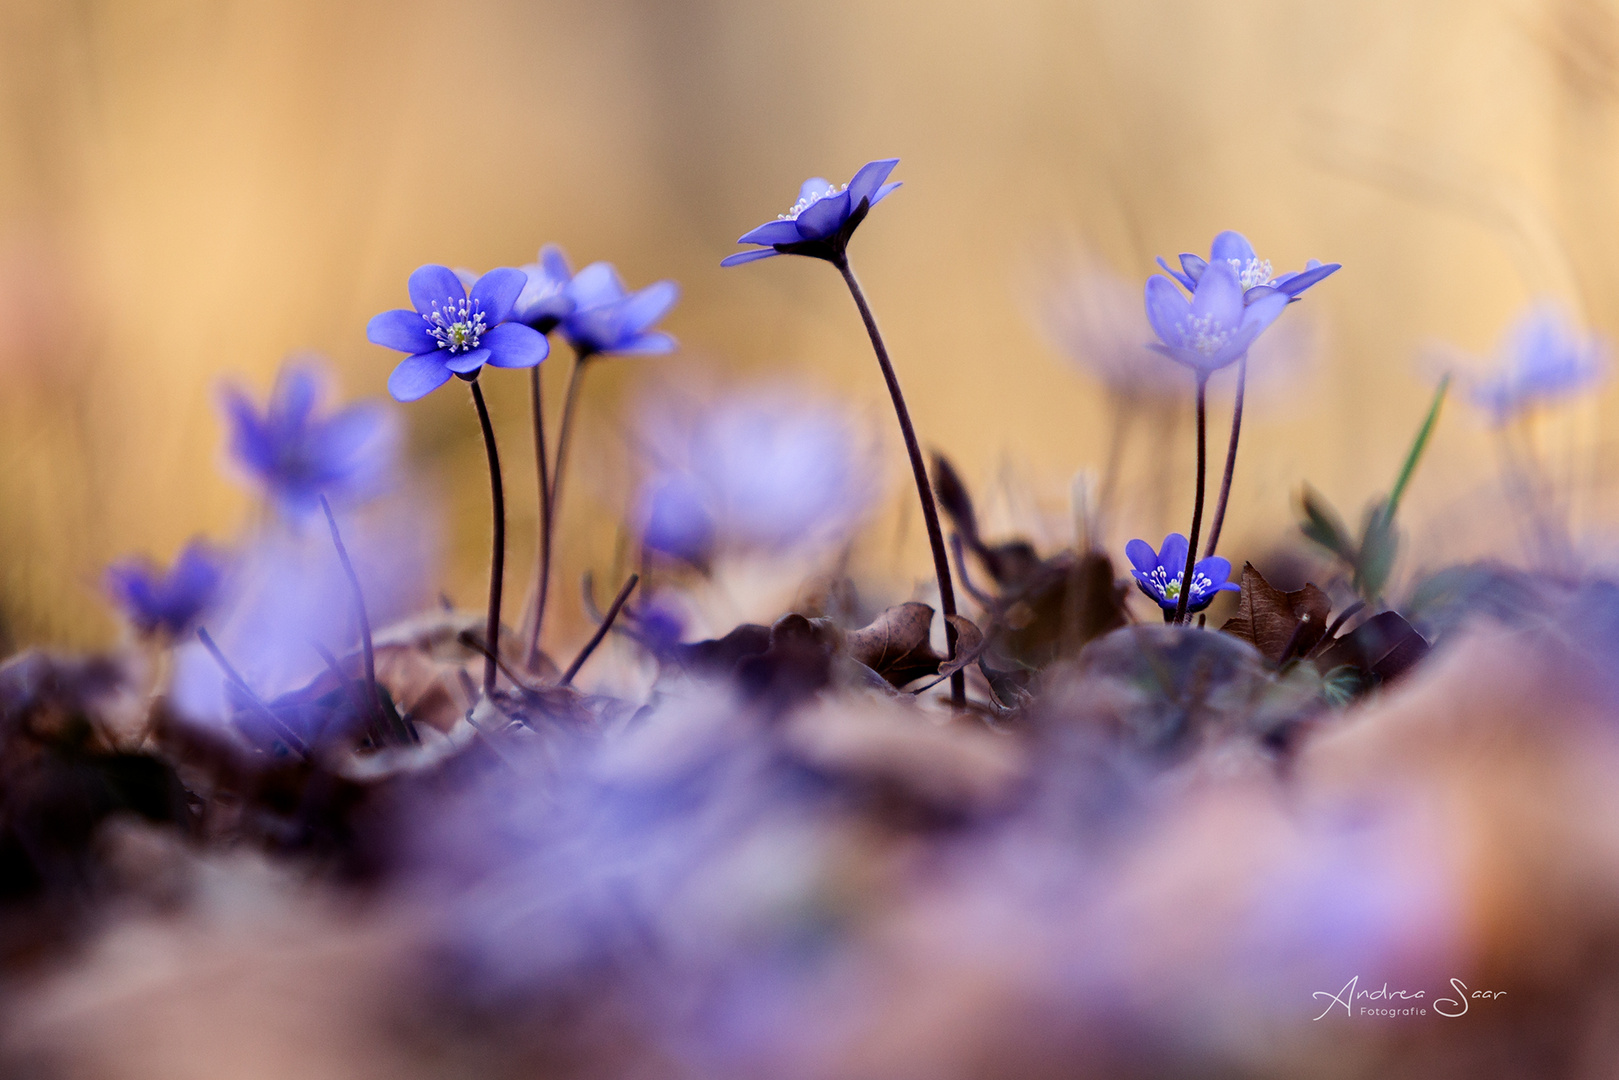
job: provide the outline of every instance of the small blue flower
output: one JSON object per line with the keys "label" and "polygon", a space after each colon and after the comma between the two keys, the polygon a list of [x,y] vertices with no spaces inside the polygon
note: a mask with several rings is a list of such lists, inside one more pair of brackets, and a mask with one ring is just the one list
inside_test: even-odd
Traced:
{"label": "small blue flower", "polygon": [[643,496],[642,515],[645,523],[642,530],[643,543],[649,548],[697,564],[707,562],[716,540],[715,522],[710,507],[711,497],[706,487],[692,476],[679,472],[659,477]]}
{"label": "small blue flower", "polygon": [[351,501],[376,492],[392,467],[397,446],[397,430],[388,411],[375,403],[358,403],[323,417],[315,414],[322,376],[309,365],[288,365],[281,370],[262,415],[243,391],[230,386],[223,391],[223,406],[230,429],[230,455],[256,480],[283,513],[295,517],[314,512],[323,493],[333,501]]}
{"label": "small blue flower", "polygon": [[1285,293],[1273,288],[1263,297],[1247,303],[1237,271],[1226,262],[1213,262],[1201,272],[1190,303],[1169,278],[1154,274],[1146,282],[1145,297],[1148,320],[1162,342],[1149,347],[1205,375],[1240,359],[1262,331],[1278,317],[1292,299]]}
{"label": "small blue flower", "polygon": [[1607,372],[1608,344],[1598,335],[1584,333],[1556,303],[1540,302],[1523,313],[1505,333],[1498,348],[1498,367],[1495,374],[1477,383],[1471,392],[1475,403],[1488,412],[1496,424],[1503,424],[1532,406],[1571,396],[1593,385]]}
{"label": "small blue flower", "polygon": [[418,400],[456,375],[468,380],[475,378],[484,364],[506,368],[531,368],[547,357],[550,348],[544,335],[521,323],[508,321],[528,279],[522,270],[501,267],[483,274],[469,289],[455,272],[441,265],[423,265],[409,277],[408,291],[415,310],[397,309],[376,315],[367,326],[367,337],[372,343],[410,354],[390,375],[387,386],[394,399],[404,402]]}
{"label": "small blue flower", "polygon": [[673,336],[652,329],[678,300],[680,288],[672,281],[659,281],[633,293],[627,292],[613,265],[598,261],[586,267],[571,278],[564,290],[564,297],[573,303],[573,310],[559,320],[562,333],[581,356],[604,354],[637,355],[669,353],[677,347]]}
{"label": "small blue flower", "polygon": [[[1165,538],[1161,551],[1156,553],[1146,541],[1134,538],[1126,547],[1126,553],[1133,565],[1132,573],[1140,590],[1154,600],[1168,614],[1177,610],[1188,551],[1188,542],[1184,534],[1172,533]],[[1188,611],[1195,612],[1206,608],[1220,591],[1240,591],[1240,586],[1229,581],[1230,562],[1222,557],[1212,556],[1196,562],[1194,569]]]}
{"label": "small blue flower", "polygon": [[556,245],[547,245],[539,251],[538,261],[520,267],[528,278],[513,308],[512,320],[531,327],[541,333],[548,333],[575,310],[575,300],[568,290],[573,274],[565,256]]}
{"label": "small blue flower", "polygon": [[820,177],[807,179],[801,187],[798,200],[787,212],[741,236],[737,243],[764,245],[762,249],[737,253],[722,259],[721,266],[732,266],[782,254],[799,254],[836,261],[841,258],[851,235],[872,207],[901,185],[897,182],[884,182],[898,162],[897,158],[872,161],[861,167],[848,184],[840,188]]}
{"label": "small blue flower", "polygon": [[224,572],[223,558],[203,541],[194,540],[184,548],[166,574],[149,559],[133,558],[112,565],[106,570],[105,581],[109,594],[141,634],[161,633],[175,640],[186,632],[216,600]]}
{"label": "small blue flower", "polygon": [[1252,303],[1270,294],[1272,290],[1283,293],[1293,300],[1299,299],[1304,291],[1341,268],[1341,263],[1325,264],[1313,259],[1307,261],[1305,270],[1274,276],[1271,261],[1258,258],[1251,244],[1242,234],[1228,230],[1218,235],[1211,246],[1211,256],[1207,261],[1192,253],[1182,253],[1179,257],[1182,270],[1176,271],[1160,256],[1157,263],[1190,293],[1194,293],[1205,269],[1211,263],[1224,263],[1235,271],[1248,303]]}

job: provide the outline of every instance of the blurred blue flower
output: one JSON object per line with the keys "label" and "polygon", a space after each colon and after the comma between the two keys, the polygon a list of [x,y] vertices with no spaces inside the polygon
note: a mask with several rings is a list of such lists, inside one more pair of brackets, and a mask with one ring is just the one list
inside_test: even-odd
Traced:
{"label": "blurred blue flower", "polygon": [[1068,262],[1049,278],[1038,291],[1037,317],[1049,340],[1077,366],[1093,374],[1118,396],[1135,401],[1159,399],[1183,402],[1185,395],[1184,373],[1178,365],[1146,345],[1151,332],[1142,310],[1136,283],[1117,276],[1095,258],[1085,254]]}
{"label": "blurred blue flower", "polygon": [[1169,278],[1154,274],[1146,282],[1145,296],[1147,317],[1161,342],[1150,347],[1204,375],[1239,360],[1262,331],[1278,317],[1290,301],[1289,295],[1273,288],[1255,301],[1247,302],[1237,271],[1228,262],[1213,262],[1201,272],[1190,302]]}
{"label": "blurred blue flower", "polygon": [[220,554],[200,540],[193,540],[181,552],[166,574],[147,558],[133,558],[113,564],[106,571],[105,584],[111,596],[135,628],[143,634],[161,633],[175,640],[188,631],[216,600],[224,574],[224,560]]}
{"label": "blurred blue flower", "polygon": [[1341,264],[1323,264],[1315,258],[1307,261],[1305,270],[1274,276],[1271,261],[1258,258],[1251,244],[1242,234],[1228,230],[1218,235],[1211,246],[1211,256],[1207,261],[1192,253],[1182,253],[1179,257],[1181,270],[1174,269],[1160,256],[1157,261],[1163,269],[1189,292],[1194,293],[1205,269],[1211,263],[1224,263],[1235,271],[1248,303],[1262,299],[1273,291],[1285,294],[1292,300],[1298,300],[1304,291],[1341,268]]}
{"label": "blurred blue flower", "polygon": [[415,310],[398,309],[378,314],[368,323],[367,336],[372,343],[410,354],[390,375],[387,387],[396,400],[406,402],[419,399],[457,375],[474,379],[484,364],[508,368],[533,367],[547,357],[550,348],[544,335],[521,323],[508,321],[528,279],[523,271],[512,268],[498,268],[485,273],[469,289],[455,272],[441,265],[423,265],[409,277],[408,291]]}
{"label": "blurred blue flower", "polygon": [[869,479],[871,471],[863,443],[843,413],[831,405],[805,404],[782,391],[736,393],[694,418],[650,417],[642,429],[663,437],[659,465],[642,488],[639,521],[644,542],[653,549],[701,564],[716,550],[778,551],[839,537],[859,521],[875,492]]}
{"label": "blurred blue flower", "polygon": [[1533,406],[1572,396],[1594,385],[1604,376],[1608,365],[1608,346],[1600,335],[1583,333],[1576,323],[1555,303],[1542,301],[1529,307],[1510,327],[1498,345],[1496,373],[1476,382],[1471,393],[1476,404],[1488,412],[1496,424],[1504,423]]}
{"label": "blurred blue flower", "polygon": [[861,167],[849,183],[841,188],[820,177],[807,179],[801,187],[798,200],[787,212],[741,236],[737,243],[765,245],[761,248],[737,253],[722,259],[721,266],[732,266],[782,254],[799,254],[835,261],[842,257],[849,238],[872,207],[901,185],[897,182],[884,182],[898,162],[897,158],[872,161]]}
{"label": "blurred blue flower", "polygon": [[610,263],[598,262],[589,265],[572,277],[563,290],[563,299],[572,303],[574,309],[560,318],[561,331],[581,357],[602,354],[640,355],[669,353],[676,348],[675,338],[652,328],[678,300],[680,288],[672,281],[659,281],[633,293],[626,290],[615,268]]}
{"label": "blurred blue flower", "polygon": [[[1140,590],[1156,602],[1168,614],[1177,609],[1188,551],[1188,542],[1184,534],[1172,533],[1166,537],[1160,551],[1155,552],[1149,543],[1139,539],[1131,540],[1126,547],[1126,553],[1133,565],[1132,573]],[[1188,611],[1195,612],[1207,607],[1219,591],[1241,591],[1238,585],[1229,581],[1230,562],[1222,557],[1212,556],[1198,561],[1194,568]]]}
{"label": "blurred blue flower", "polygon": [[565,256],[556,245],[545,245],[538,254],[538,261],[521,267],[527,278],[514,306],[511,318],[542,333],[548,333],[575,309],[575,300],[568,290],[573,274]]}
{"label": "blurred blue flower", "polygon": [[324,416],[315,413],[323,378],[318,368],[308,364],[288,364],[281,369],[262,415],[242,390],[227,386],[221,397],[230,432],[229,450],[232,458],[265,490],[267,496],[282,512],[294,518],[314,512],[323,493],[333,502],[351,501],[376,493],[391,469],[397,452],[398,434],[392,414],[377,403],[357,403]]}

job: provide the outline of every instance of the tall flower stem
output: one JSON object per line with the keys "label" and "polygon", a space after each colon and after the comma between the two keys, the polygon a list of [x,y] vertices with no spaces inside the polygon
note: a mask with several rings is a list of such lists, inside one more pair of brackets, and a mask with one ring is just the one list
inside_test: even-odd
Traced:
{"label": "tall flower stem", "polygon": [[[950,654],[954,657],[957,650],[957,633],[950,619],[957,614],[950,569],[935,499],[915,432],[895,373],[875,319],[862,290],[846,258],[841,255],[834,262],[841,273],[860,312],[891,396],[908,454],[922,506],[936,573]],[[966,700],[964,671],[958,670],[951,675],[952,703],[964,707]]]}
{"label": "tall flower stem", "polygon": [[1230,435],[1221,486],[1212,523],[1205,557],[1211,557],[1215,554],[1221,534],[1234,473],[1244,407],[1246,376],[1248,359],[1246,354],[1238,361],[1236,390]]}
{"label": "tall flower stem", "polygon": [[351,599],[360,635],[368,700],[373,718],[380,721],[384,716],[376,677],[375,656],[372,632],[362,588],[352,562],[341,537],[339,529],[327,497],[322,493],[319,501],[328,523],[330,532],[341,567],[350,585]]}
{"label": "tall flower stem", "polygon": [[1197,457],[1194,510],[1187,550],[1187,556],[1174,621],[1180,624],[1186,622],[1201,529],[1205,497],[1207,405],[1206,401],[1207,374],[1198,372],[1196,393]]}
{"label": "tall flower stem", "polygon": [[474,378],[469,384],[484,439],[489,468],[493,511],[493,537],[491,561],[489,606],[484,640],[489,650],[484,659],[483,690],[486,697],[492,697],[496,685],[497,669],[494,657],[499,655],[499,637],[504,566],[506,521],[504,493],[497,445],[487,406],[478,381]]}
{"label": "tall flower stem", "polygon": [[561,505],[562,482],[568,458],[577,406],[581,391],[583,374],[591,357],[591,353],[576,351],[568,385],[560,424],[554,469],[551,475],[544,525],[546,535],[544,555],[546,565],[542,572],[542,588],[535,617],[536,628],[542,622],[545,611],[557,516]]}
{"label": "tall flower stem", "polygon": [[537,667],[542,619],[548,595],[550,574],[552,533],[551,524],[551,485],[543,418],[543,404],[540,366],[530,368],[530,395],[533,423],[540,520],[539,541],[537,552],[535,595],[525,666],[532,673]]}

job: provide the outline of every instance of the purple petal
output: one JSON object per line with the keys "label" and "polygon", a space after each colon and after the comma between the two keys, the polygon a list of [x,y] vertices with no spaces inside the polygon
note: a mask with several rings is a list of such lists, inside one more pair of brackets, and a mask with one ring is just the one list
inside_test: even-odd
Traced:
{"label": "purple petal", "polygon": [[1182,271],[1170,266],[1163,256],[1158,256],[1156,260],[1158,265],[1177,282],[1181,285],[1190,293],[1195,291],[1196,284],[1195,280]]}
{"label": "purple petal", "polygon": [[398,402],[409,402],[419,399],[448,381],[452,374],[440,359],[440,350],[413,355],[400,362],[391,374],[388,381],[389,392]]}
{"label": "purple petal", "polygon": [[436,348],[437,343],[427,331],[427,325],[420,312],[404,309],[396,309],[374,316],[367,325],[367,337],[372,343],[395,350],[412,354],[429,351]]}
{"label": "purple petal", "polygon": [[1198,255],[1191,253],[1183,253],[1178,257],[1186,278],[1193,283],[1191,287],[1195,290],[1195,284],[1207,267],[1207,262]]}
{"label": "purple petal", "polygon": [[1148,573],[1158,565],[1158,559],[1150,544],[1143,540],[1133,539],[1126,545],[1125,552],[1137,572]]}
{"label": "purple petal", "polygon": [[470,290],[480,276],[477,272],[468,268],[460,267],[456,267],[454,272],[464,288]]}
{"label": "purple petal", "polygon": [[1280,291],[1272,291],[1271,293],[1246,305],[1241,324],[1243,330],[1253,329],[1254,337],[1265,329],[1279,317],[1291,301],[1291,297],[1287,293]]}
{"label": "purple petal", "polygon": [[794,221],[778,220],[765,223],[751,230],[738,239],[738,244],[755,244],[768,245],[794,243],[800,239],[800,234]]}
{"label": "purple petal", "polygon": [[282,369],[272,390],[267,417],[282,430],[297,430],[303,427],[314,407],[319,390],[319,378],[314,371],[305,367],[289,366]]}
{"label": "purple petal", "polygon": [[549,352],[549,345],[546,336],[521,323],[503,323],[482,334],[480,341],[490,354],[488,362],[491,366],[503,368],[524,368],[533,367],[545,360]]}
{"label": "purple petal", "polygon": [[1259,285],[1248,289],[1244,292],[1243,299],[1245,305],[1250,305],[1269,296],[1284,292],[1279,286],[1267,285]]}
{"label": "purple petal", "polygon": [[448,371],[457,374],[469,374],[477,370],[490,360],[491,352],[489,348],[480,347],[463,353],[451,354],[446,350],[440,350],[445,354],[441,358],[441,362]]}
{"label": "purple petal", "polygon": [[1173,572],[1176,576],[1183,575],[1188,552],[1188,542],[1185,535],[1178,533],[1171,533],[1166,537],[1158,555],[1158,564]]}
{"label": "purple petal", "polygon": [[882,185],[870,199],[869,206],[874,206],[885,198],[895,190],[902,186],[902,182],[890,182]]}
{"label": "purple petal", "polygon": [[548,277],[560,284],[569,280],[572,275],[571,269],[563,252],[557,245],[547,244],[539,251],[539,262]]}
{"label": "purple petal", "polygon": [[847,189],[850,199],[851,206],[857,204],[863,199],[872,200],[872,197],[882,185],[898,162],[899,158],[874,160],[861,167],[849,183]]}
{"label": "purple petal", "polygon": [[471,300],[483,310],[488,324],[495,325],[505,322],[509,318],[512,309],[527,282],[527,275],[520,269],[505,267],[490,270],[477,280],[471,291]]}
{"label": "purple petal", "polygon": [[1233,329],[1242,323],[1244,313],[1243,292],[1236,270],[1224,261],[1211,262],[1200,278],[1190,306],[1190,315],[1199,318],[1211,318],[1221,327]]}
{"label": "purple petal", "polygon": [[1239,268],[1245,266],[1256,257],[1253,247],[1243,235],[1234,231],[1224,231],[1215,238],[1211,247],[1210,262],[1223,262],[1233,259],[1237,261]]}
{"label": "purple petal", "polygon": [[455,273],[443,265],[429,264],[418,268],[409,278],[408,290],[413,305],[420,314],[427,315],[436,307],[454,306],[466,297],[466,290]]}
{"label": "purple petal", "polygon": [[1161,275],[1152,275],[1146,283],[1145,292],[1146,313],[1153,330],[1166,345],[1179,346],[1185,341],[1183,325],[1189,313],[1190,303],[1169,279]]}
{"label": "purple petal", "polygon": [[1195,567],[1195,573],[1204,575],[1212,582],[1225,582],[1230,578],[1231,565],[1228,559],[1217,556],[1211,556],[1198,561]]}
{"label": "purple petal", "polygon": [[754,261],[775,256],[781,253],[772,248],[767,248],[742,252],[731,255],[721,260],[720,267],[726,267],[735,266]]}
{"label": "purple petal", "polygon": [[612,264],[604,262],[596,262],[587,266],[571,279],[566,289],[579,310],[586,310],[615,302],[623,298],[626,292]]}
{"label": "purple petal", "polygon": [[819,240],[831,235],[847,220],[852,208],[849,191],[845,191],[837,195],[824,198],[800,213],[796,220],[797,228],[801,238],[805,240]]}
{"label": "purple petal", "polygon": [[640,290],[627,299],[620,310],[622,325],[627,333],[638,333],[656,324],[679,299],[679,287],[674,282],[665,280],[654,283]]}
{"label": "purple petal", "polygon": [[836,185],[831,184],[828,180],[820,177],[812,177],[803,182],[801,186],[798,201],[803,201],[813,198],[818,198],[824,195],[830,190],[835,190]]}
{"label": "purple petal", "polygon": [[1299,273],[1290,275],[1284,280],[1278,283],[1278,287],[1290,296],[1297,296],[1306,289],[1324,279],[1340,268],[1340,263],[1313,266]]}
{"label": "purple petal", "polygon": [[227,387],[221,392],[222,404],[231,428],[231,454],[250,468],[262,471],[274,463],[275,451],[265,426],[249,398],[235,387]]}
{"label": "purple petal", "polygon": [[671,335],[661,332],[651,332],[642,334],[613,348],[612,353],[616,355],[659,355],[675,351],[679,345]]}

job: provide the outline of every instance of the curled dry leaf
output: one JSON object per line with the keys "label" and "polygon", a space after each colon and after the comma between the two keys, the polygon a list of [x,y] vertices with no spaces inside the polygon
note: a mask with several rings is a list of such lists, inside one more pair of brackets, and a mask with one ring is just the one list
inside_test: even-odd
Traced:
{"label": "curled dry leaf", "polygon": [[846,645],[849,655],[879,673],[891,684],[897,687],[924,676],[938,674],[945,660],[932,649],[930,639],[934,611],[929,605],[918,602],[908,602],[885,609],[867,627],[846,634]]}
{"label": "curled dry leaf", "polygon": [[1305,656],[1319,643],[1326,633],[1332,603],[1327,594],[1313,584],[1306,584],[1302,589],[1284,592],[1270,585],[1251,563],[1244,564],[1238,613],[1221,627],[1221,631],[1251,643],[1272,663],[1279,664],[1292,657]]}

